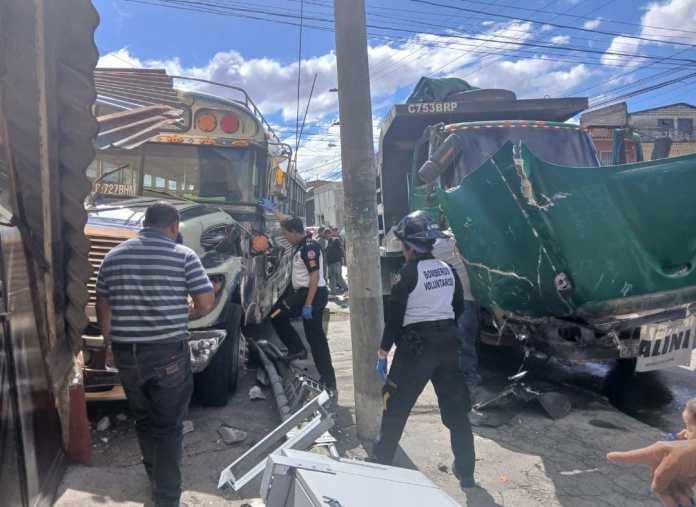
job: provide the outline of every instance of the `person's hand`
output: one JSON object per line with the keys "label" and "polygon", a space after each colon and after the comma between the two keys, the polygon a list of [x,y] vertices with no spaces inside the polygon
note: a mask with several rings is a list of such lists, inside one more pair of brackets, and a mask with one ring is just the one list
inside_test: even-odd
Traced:
{"label": "person's hand", "polygon": [[388,366],[388,352],[384,350],[380,347],[377,353],[378,357],[375,368],[378,375],[385,384],[387,382]]}
{"label": "person's hand", "polygon": [[111,345],[107,345],[105,349],[105,367],[107,370],[111,370],[115,369],[114,361],[113,352]]}
{"label": "person's hand", "polygon": [[378,358],[376,364],[375,368],[377,373],[381,380],[385,383],[387,382],[388,366],[386,358]]}
{"label": "person's hand", "polygon": [[306,305],[308,304],[304,305],[302,311],[302,315],[303,319],[308,320],[312,319],[312,305]]}
{"label": "person's hand", "polygon": [[257,204],[265,210],[269,211],[270,212],[274,212],[276,209],[275,205],[270,199],[264,198],[263,199],[257,200]]}
{"label": "person's hand", "polygon": [[687,429],[684,429],[676,435],[678,441],[679,440],[688,440],[688,433]]}
{"label": "person's hand", "polygon": [[696,483],[696,443],[688,442],[659,442],[645,448],[623,452],[612,452],[606,455],[609,461],[620,463],[640,464],[649,466],[652,471],[652,483],[651,488],[657,495],[666,507],[693,506],[693,488]]}

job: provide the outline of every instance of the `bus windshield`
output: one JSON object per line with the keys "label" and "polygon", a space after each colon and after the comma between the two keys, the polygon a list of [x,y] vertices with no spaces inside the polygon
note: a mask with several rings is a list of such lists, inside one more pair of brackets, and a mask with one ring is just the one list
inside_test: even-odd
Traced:
{"label": "bus windshield", "polygon": [[237,203],[247,203],[255,201],[254,151],[247,148],[233,148],[209,146],[196,146],[148,143],[144,147],[143,172],[143,190],[161,191],[202,202]]}

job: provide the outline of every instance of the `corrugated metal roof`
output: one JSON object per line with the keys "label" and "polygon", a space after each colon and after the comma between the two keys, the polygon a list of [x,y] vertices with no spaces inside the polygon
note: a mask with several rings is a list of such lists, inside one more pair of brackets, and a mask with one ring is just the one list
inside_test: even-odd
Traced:
{"label": "corrugated metal roof", "polygon": [[69,426],[69,412],[66,397],[68,383],[72,378],[74,363],[72,353],[80,348],[82,331],[87,323],[84,307],[88,299],[86,287],[92,268],[87,258],[89,244],[83,233],[86,218],[84,200],[91,188],[84,171],[94,158],[93,140],[97,131],[97,124],[90,110],[96,99],[93,73],[99,55],[92,36],[98,23],[97,13],[89,0],[34,1],[0,2],[0,96],[7,127],[7,143],[10,149],[10,170],[13,174],[13,189],[17,202],[13,212],[20,222],[23,240],[28,247],[34,282],[38,285],[37,305],[42,351],[56,397],[66,440]]}
{"label": "corrugated metal roof", "polygon": [[97,118],[99,125],[99,133],[96,140],[96,146],[100,149],[113,147],[127,149],[133,149],[158,135],[164,127],[171,127],[182,120],[182,111],[165,105],[152,105],[105,115]]}
{"label": "corrugated metal roof", "polygon": [[94,70],[94,79],[98,103],[107,104],[120,109],[134,109],[140,107],[156,105],[167,105],[181,110],[184,106],[173,87],[173,79],[167,75],[165,69],[106,69],[100,68]]}
{"label": "corrugated metal roof", "polygon": [[114,147],[126,149],[133,149],[160,134],[163,128],[173,126],[182,121],[185,106],[174,89],[172,78],[162,69],[94,69],[94,79],[97,96],[96,103],[113,112],[98,117],[99,127],[99,134],[96,140],[96,146],[100,149]]}

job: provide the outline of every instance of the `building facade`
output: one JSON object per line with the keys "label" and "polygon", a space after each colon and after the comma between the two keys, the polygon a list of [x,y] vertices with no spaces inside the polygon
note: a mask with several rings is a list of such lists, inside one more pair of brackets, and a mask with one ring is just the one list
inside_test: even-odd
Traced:
{"label": "building facade", "polygon": [[315,180],[307,183],[308,193],[306,204],[307,214],[306,221],[308,226],[328,226],[337,227],[340,231],[344,226],[344,202],[343,185],[341,181]]}
{"label": "building facade", "polygon": [[629,113],[625,102],[617,104],[583,114],[581,118],[581,126],[587,129],[594,142],[603,165],[610,165],[612,158],[615,129],[625,129],[627,134],[625,138],[625,159],[627,163],[635,162],[637,158],[636,141],[640,140],[645,160],[651,160],[656,139],[669,139],[671,143],[669,157],[696,153],[696,133],[693,126],[696,121],[696,106],[685,103],[677,103]]}

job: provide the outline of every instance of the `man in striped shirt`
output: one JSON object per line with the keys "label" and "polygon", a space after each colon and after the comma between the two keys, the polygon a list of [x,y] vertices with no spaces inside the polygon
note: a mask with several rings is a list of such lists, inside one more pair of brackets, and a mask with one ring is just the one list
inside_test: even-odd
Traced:
{"label": "man in striped shirt", "polygon": [[[152,484],[155,507],[178,506],[181,492],[182,423],[187,411],[193,387],[188,340],[188,318],[201,316],[212,310],[214,303],[213,287],[197,255],[190,249],[176,242],[179,232],[179,215],[176,208],[166,203],[155,203],[147,209],[140,236],[128,240],[111,250],[105,258],[98,274],[96,311],[106,348],[107,364],[114,361],[136,422],[136,429],[145,468]],[[189,311],[188,296],[193,300],[193,308]]]}

